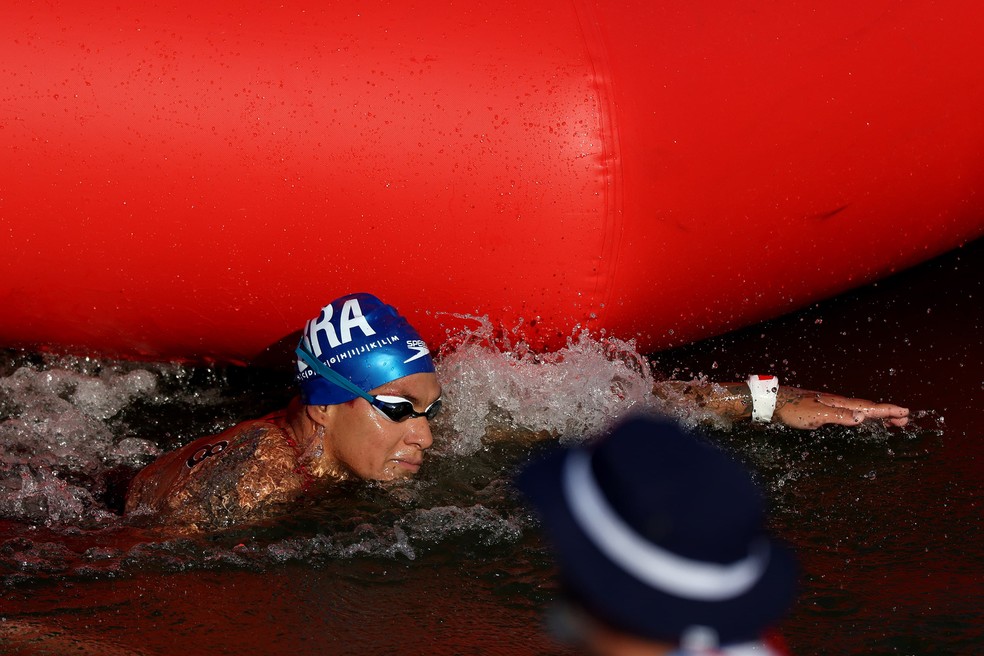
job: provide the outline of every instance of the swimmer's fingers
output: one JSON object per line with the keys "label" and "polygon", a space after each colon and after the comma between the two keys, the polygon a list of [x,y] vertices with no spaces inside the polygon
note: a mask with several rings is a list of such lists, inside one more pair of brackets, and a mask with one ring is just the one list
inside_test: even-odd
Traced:
{"label": "swimmer's fingers", "polygon": [[876,403],[862,399],[855,399],[836,395],[782,387],[779,393],[774,418],[784,424],[797,429],[813,429],[828,424],[851,426],[860,424],[869,419],[882,420],[889,425],[904,426],[908,420],[908,409],[891,404]]}

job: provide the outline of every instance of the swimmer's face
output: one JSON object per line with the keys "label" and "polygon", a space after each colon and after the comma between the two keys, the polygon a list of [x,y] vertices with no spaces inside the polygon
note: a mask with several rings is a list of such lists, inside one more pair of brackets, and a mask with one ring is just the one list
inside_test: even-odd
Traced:
{"label": "swimmer's face", "polygon": [[[416,474],[422,464],[425,452],[434,442],[427,418],[411,418],[401,422],[391,421],[364,399],[358,398],[350,402],[329,407],[331,412],[326,423],[326,450],[339,466],[362,479],[391,480]],[[416,411],[421,412],[441,396],[441,388],[434,373],[418,373],[403,377],[369,391],[371,395],[397,396],[411,401]]]}

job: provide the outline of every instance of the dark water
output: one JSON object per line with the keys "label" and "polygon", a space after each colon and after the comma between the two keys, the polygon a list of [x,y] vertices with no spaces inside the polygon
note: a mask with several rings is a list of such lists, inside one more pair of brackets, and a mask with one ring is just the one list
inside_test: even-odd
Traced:
{"label": "dark water", "polygon": [[[464,345],[447,356],[440,367],[452,409],[442,420],[436,454],[417,480],[393,489],[358,484],[306,506],[285,520],[195,539],[168,537],[124,524],[113,511],[126,478],[156,453],[283,404],[290,390],[277,373],[59,359],[11,352],[0,354],[0,654],[390,654],[565,654],[541,634],[541,612],[553,596],[549,555],[508,484],[516,468],[546,446],[527,439],[544,430],[575,440],[636,408],[657,409],[645,391],[652,381],[630,345],[580,339],[558,357],[544,359]],[[713,436],[751,465],[773,500],[775,529],[798,549],[805,569],[801,599],[783,629],[795,653],[968,654],[982,646],[981,440],[977,419],[984,402],[982,241],[912,271],[762,326],[655,356],[658,371],[732,381],[752,372],[778,372],[790,384],[904,403],[916,411],[915,427],[906,430],[829,428],[813,433],[743,427],[714,429]]]}
{"label": "dark water", "polygon": [[[818,433],[769,436],[781,455],[774,462],[759,458],[755,464],[774,491],[777,530],[797,547],[806,573],[802,598],[785,628],[794,649],[801,653],[912,654],[972,654],[984,649],[984,549],[981,527],[984,465],[984,239],[970,245],[893,278],[773,322],[662,355],[658,360],[666,370],[705,371],[725,379],[749,370],[787,371],[785,381],[807,388],[819,388],[908,405],[916,414],[915,430],[868,437],[857,431],[825,430]],[[754,451],[763,438],[746,439],[737,433],[725,437],[755,461]]]}

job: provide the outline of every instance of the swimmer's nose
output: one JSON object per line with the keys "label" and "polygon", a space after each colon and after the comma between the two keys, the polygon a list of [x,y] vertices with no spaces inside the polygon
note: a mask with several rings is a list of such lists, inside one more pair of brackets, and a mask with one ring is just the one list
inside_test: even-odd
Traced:
{"label": "swimmer's nose", "polygon": [[429,422],[426,418],[422,417],[406,420],[409,425],[409,429],[405,437],[405,442],[416,445],[422,450],[428,449],[433,443],[433,437]]}

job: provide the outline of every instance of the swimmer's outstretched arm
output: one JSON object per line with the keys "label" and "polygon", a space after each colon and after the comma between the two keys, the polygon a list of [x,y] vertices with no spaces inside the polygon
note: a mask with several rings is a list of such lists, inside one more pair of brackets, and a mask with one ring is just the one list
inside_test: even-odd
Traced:
{"label": "swimmer's outstretched arm", "polygon": [[[892,404],[875,402],[780,385],[773,421],[798,429],[814,429],[826,424],[857,425],[869,420],[880,420],[889,425],[904,426],[908,421],[909,409]],[[665,381],[654,385],[654,395],[672,402],[674,398],[684,397],[697,405],[731,421],[750,420],[752,409],[751,394],[746,383],[716,383],[696,381]]]}

